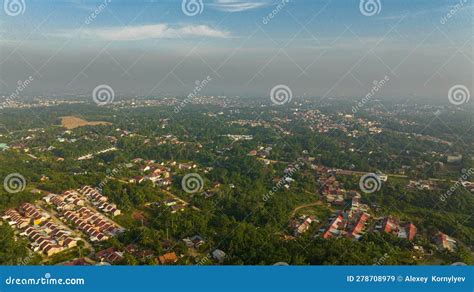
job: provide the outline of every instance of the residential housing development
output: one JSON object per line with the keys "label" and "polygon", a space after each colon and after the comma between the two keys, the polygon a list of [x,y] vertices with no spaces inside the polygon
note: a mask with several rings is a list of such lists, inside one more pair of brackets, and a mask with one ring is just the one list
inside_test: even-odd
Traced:
{"label": "residential housing development", "polygon": [[37,204],[23,203],[17,208],[8,209],[2,217],[10,226],[14,227],[18,234],[28,240],[31,250],[38,253],[43,256],[51,256],[77,246],[77,241],[97,242],[106,240],[124,231],[124,229],[118,225],[111,219],[106,216],[120,216],[120,211],[112,204],[107,203],[107,197],[101,195],[96,189],[86,186],[77,191],[73,190],[66,191],[59,195],[51,193],[43,197],[43,201],[53,209],[46,211]]}

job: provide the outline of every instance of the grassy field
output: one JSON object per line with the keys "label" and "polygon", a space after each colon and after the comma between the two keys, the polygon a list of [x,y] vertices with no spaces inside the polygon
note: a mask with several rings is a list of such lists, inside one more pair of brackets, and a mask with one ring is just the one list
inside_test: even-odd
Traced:
{"label": "grassy field", "polygon": [[90,122],[74,116],[64,116],[66,117],[61,117],[61,126],[67,129],[73,129],[84,126],[89,126],[106,125],[110,125],[112,124],[108,122],[98,121],[94,121]]}

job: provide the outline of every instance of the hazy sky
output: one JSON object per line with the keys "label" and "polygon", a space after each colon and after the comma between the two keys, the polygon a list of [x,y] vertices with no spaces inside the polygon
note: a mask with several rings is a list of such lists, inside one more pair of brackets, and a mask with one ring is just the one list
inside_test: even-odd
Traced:
{"label": "hazy sky", "polygon": [[[106,84],[112,87],[118,95],[186,95],[192,91],[196,80],[212,79],[202,93],[247,96],[266,96],[274,85],[284,84],[290,87],[296,96],[362,96],[369,92],[375,80],[380,80],[387,76],[390,80],[378,94],[382,97],[428,96],[445,97],[450,87],[456,84],[463,84],[473,91],[473,70],[474,66],[473,45],[473,0],[327,0],[252,1],[236,0],[196,0],[198,11],[191,10],[193,3],[183,7],[183,1],[107,0],[97,1],[3,0],[3,8],[0,12],[0,89],[7,96],[16,90],[19,80],[34,79],[23,92],[29,94],[89,94],[97,85]],[[10,2],[19,2],[22,9],[18,16],[13,9]],[[373,2],[362,6],[360,2]]]}

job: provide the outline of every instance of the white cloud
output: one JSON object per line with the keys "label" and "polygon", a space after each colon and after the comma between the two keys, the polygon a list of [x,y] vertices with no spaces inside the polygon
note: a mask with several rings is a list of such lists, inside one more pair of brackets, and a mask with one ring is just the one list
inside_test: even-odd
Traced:
{"label": "white cloud", "polygon": [[207,37],[220,38],[225,38],[230,36],[229,32],[216,29],[206,25],[188,25],[176,27],[172,27],[167,24],[154,24],[150,25],[131,26],[119,27],[95,28],[89,28],[78,30],[61,30],[54,34],[55,36],[66,37],[72,37],[84,39],[94,39],[108,41],[122,41],[141,40],[165,38]]}
{"label": "white cloud", "polygon": [[254,1],[232,0],[215,0],[214,4],[209,4],[213,7],[219,10],[227,12],[237,12],[249,10],[259,8],[265,6],[269,4],[268,1]]}

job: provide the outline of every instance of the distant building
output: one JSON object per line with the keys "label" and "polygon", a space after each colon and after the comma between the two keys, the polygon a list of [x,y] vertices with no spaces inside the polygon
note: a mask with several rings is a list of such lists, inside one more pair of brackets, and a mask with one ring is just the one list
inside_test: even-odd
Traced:
{"label": "distant building", "polygon": [[115,263],[119,262],[119,261],[123,260],[123,252],[121,252],[117,251],[114,247],[110,247],[110,248],[100,251],[95,254],[96,258],[100,260],[102,262]]}
{"label": "distant building", "polygon": [[159,264],[164,265],[176,263],[178,260],[177,256],[175,252],[168,252],[170,253],[166,253],[158,257],[157,260]]}
{"label": "distant building", "polygon": [[69,266],[89,266],[95,263],[91,260],[87,258],[78,258],[70,261],[64,262],[60,265]]}
{"label": "distant building", "polygon": [[439,247],[446,249],[450,251],[454,251],[456,247],[457,242],[451,237],[441,232],[440,232],[436,235],[435,240]]}
{"label": "distant building", "polygon": [[214,260],[215,260],[220,263],[223,263],[225,259],[226,255],[225,252],[219,249],[215,249],[211,254]]}
{"label": "distant building", "polygon": [[461,162],[461,161],[463,157],[463,156],[459,154],[460,155],[448,155],[447,158],[447,162],[450,163],[457,163]]}

